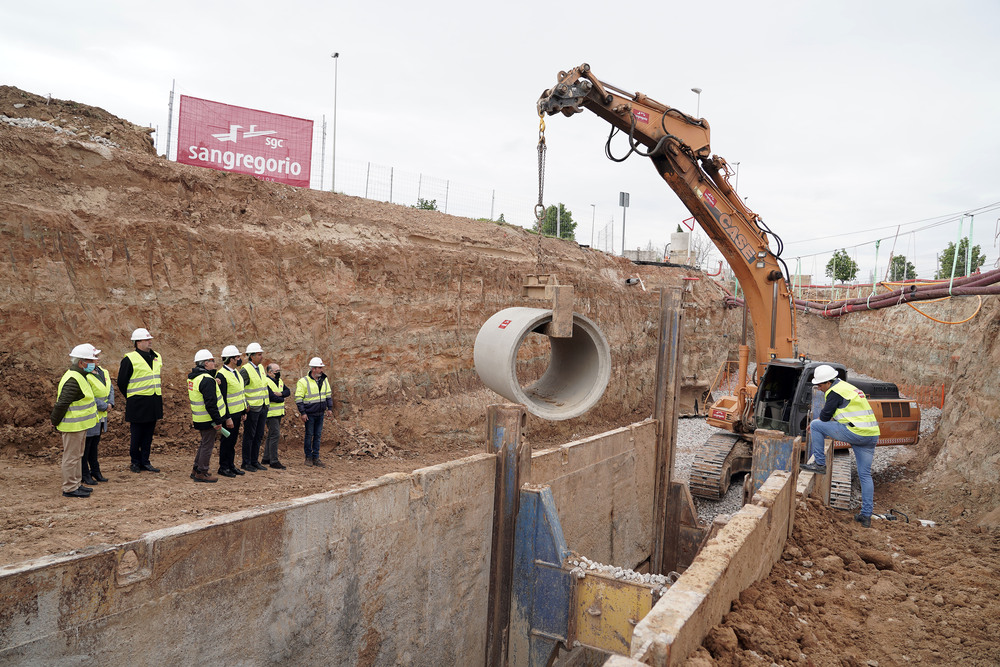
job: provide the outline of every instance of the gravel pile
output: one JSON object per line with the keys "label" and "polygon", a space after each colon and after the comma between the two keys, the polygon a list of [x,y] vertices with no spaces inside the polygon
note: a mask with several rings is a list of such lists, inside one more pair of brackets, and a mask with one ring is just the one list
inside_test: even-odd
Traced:
{"label": "gravel pile", "polygon": [[12,118],[0,113],[0,122],[17,127],[28,128],[40,128],[51,129],[57,134],[64,134],[79,138],[85,138],[93,142],[98,143],[111,148],[120,148],[119,144],[102,136],[90,134],[90,127],[85,125],[81,131],[71,126],[68,128],[52,123],[29,117],[19,118]]}

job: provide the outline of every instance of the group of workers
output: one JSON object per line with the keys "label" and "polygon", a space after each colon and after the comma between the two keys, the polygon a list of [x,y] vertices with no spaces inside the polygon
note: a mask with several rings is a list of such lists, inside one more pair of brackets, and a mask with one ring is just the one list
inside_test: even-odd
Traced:
{"label": "group of workers", "polygon": [[[65,497],[90,497],[94,485],[109,481],[100,471],[98,448],[101,434],[107,430],[107,412],[115,406],[115,385],[125,398],[125,418],[130,430],[130,470],[135,473],[160,471],[150,463],[150,451],[156,423],[163,417],[161,382],[162,357],[152,349],[152,336],[146,328],[137,328],[132,335],[134,349],[123,357],[115,383],[99,362],[101,350],[88,343],[79,344],[70,351],[70,365],[59,382],[51,422],[63,437],[62,492]],[[278,458],[281,421],[285,414],[285,401],[291,392],[283,382],[279,363],[263,364],[263,348],[255,341],[246,346],[247,363],[235,344],[222,349],[220,368],[210,350],[201,348],[194,356],[194,366],[186,378],[193,427],[201,436],[190,478],[197,482],[217,483],[218,477],[209,472],[210,458],[220,433],[218,475],[233,478],[251,472],[287,468]],[[332,390],[321,359],[316,356],[309,361],[310,372],[296,383],[295,401],[299,417],[305,425],[304,451],[306,465],[325,467],[318,454],[325,415],[333,414]],[[235,451],[241,425],[243,430],[241,467],[235,466]]]}

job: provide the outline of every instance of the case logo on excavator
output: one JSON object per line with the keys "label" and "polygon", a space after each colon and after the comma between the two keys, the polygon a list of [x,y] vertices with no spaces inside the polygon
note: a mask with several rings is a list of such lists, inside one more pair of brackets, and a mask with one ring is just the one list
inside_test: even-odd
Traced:
{"label": "case logo on excavator", "polygon": [[726,235],[733,243],[743,258],[749,263],[753,263],[755,259],[755,250],[750,242],[733,221],[729,214],[722,213],[717,206],[717,200],[712,192],[707,189],[700,189],[699,194],[708,206],[708,210],[719,224]]}
{"label": "case logo on excavator", "polygon": [[632,112],[633,115],[636,120],[645,123],[649,123],[649,113],[642,111],[633,109]]}

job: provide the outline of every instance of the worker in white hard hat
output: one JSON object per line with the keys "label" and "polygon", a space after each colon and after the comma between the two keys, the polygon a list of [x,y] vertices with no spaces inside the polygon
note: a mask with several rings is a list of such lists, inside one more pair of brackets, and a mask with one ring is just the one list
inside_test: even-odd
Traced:
{"label": "worker in white hard hat", "polygon": [[[98,423],[87,430],[84,453],[81,462],[81,473],[83,485],[93,486],[99,483],[105,483],[109,481],[101,472],[98,454],[99,445],[102,434],[107,431],[108,420],[107,416],[109,411],[115,406],[115,387],[109,372],[101,366],[98,359],[94,369],[87,374],[87,378],[93,389],[98,411]],[[100,351],[95,349],[99,356]]]}
{"label": "worker in white hard hat", "polygon": [[871,467],[876,445],[880,435],[880,430],[872,407],[862,391],[842,378],[836,369],[824,363],[814,368],[812,382],[814,387],[824,392],[825,403],[818,417],[810,422],[809,448],[810,460],[800,466],[801,470],[825,475],[827,471],[823,441],[828,438],[850,444],[855,455],[862,494],[861,510],[854,518],[865,527],[869,527],[874,504],[874,486],[871,474]]}
{"label": "worker in white hard hat", "polygon": [[245,417],[242,444],[242,469],[251,472],[268,470],[259,461],[260,446],[264,435],[268,406],[265,368],[262,366],[263,350],[259,343],[253,342],[246,347],[247,363],[242,366],[240,373],[244,382],[247,407]]}
{"label": "worker in white hard hat", "polygon": [[223,348],[221,356],[223,363],[216,376],[219,381],[219,389],[226,403],[227,413],[233,424],[232,428],[227,427],[230,435],[221,437],[219,448],[219,475],[232,478],[246,474],[235,466],[235,446],[238,439],[240,427],[246,410],[246,400],[244,382],[239,370],[242,360],[242,356],[235,345],[228,345]]}
{"label": "worker in white hard hat", "polygon": [[126,399],[124,420],[130,424],[130,470],[136,474],[143,471],[160,472],[150,462],[151,445],[157,421],[163,418],[163,407],[161,385],[162,358],[152,348],[152,336],[146,328],[136,328],[131,337],[135,349],[126,354],[121,362],[117,379],[117,386]]}
{"label": "worker in white hard hat", "polygon": [[216,436],[224,424],[227,428],[233,428],[233,422],[227,415],[225,398],[218,389],[219,382],[216,378],[216,366],[214,356],[208,349],[201,349],[194,355],[194,366],[187,377],[189,400],[192,413],[192,427],[200,433],[200,444],[197,451],[191,477],[195,482],[217,483],[218,477],[210,474],[209,469],[211,454],[215,444]]}
{"label": "worker in white hard hat", "polygon": [[314,357],[309,361],[310,372],[298,380],[295,395],[296,406],[305,427],[304,449],[306,466],[326,467],[319,457],[319,452],[324,416],[333,414],[332,392],[329,381],[323,370],[325,366],[320,357]]}
{"label": "worker in white hard hat", "polygon": [[84,450],[87,430],[98,423],[98,411],[93,389],[86,375],[96,367],[99,351],[92,345],[84,343],[76,346],[70,351],[70,365],[61,378],[57,388],[56,401],[50,416],[51,422],[62,435],[63,447],[62,466],[62,493],[64,497],[83,498],[89,497],[94,488],[81,485],[81,460]]}

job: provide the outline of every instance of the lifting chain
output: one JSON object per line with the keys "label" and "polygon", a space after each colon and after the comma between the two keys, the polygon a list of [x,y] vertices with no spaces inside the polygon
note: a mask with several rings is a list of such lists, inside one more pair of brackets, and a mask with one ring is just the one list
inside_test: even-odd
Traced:
{"label": "lifting chain", "polygon": [[539,135],[537,151],[538,151],[538,202],[535,208],[535,214],[539,237],[541,237],[543,227],[542,223],[545,215],[545,208],[543,202],[544,179],[546,144],[544,134],[545,130],[544,113],[539,111]]}

